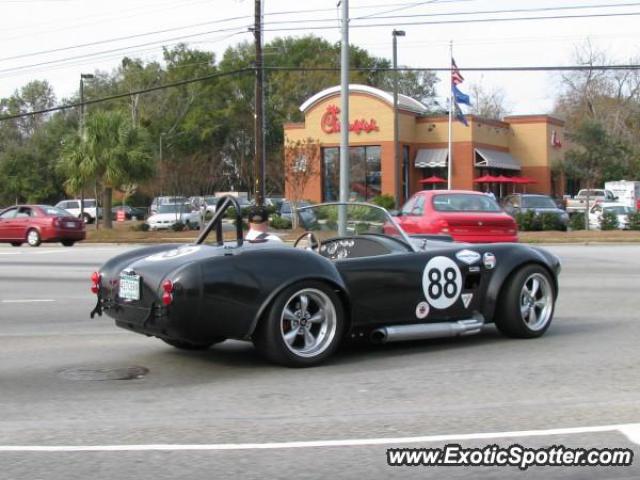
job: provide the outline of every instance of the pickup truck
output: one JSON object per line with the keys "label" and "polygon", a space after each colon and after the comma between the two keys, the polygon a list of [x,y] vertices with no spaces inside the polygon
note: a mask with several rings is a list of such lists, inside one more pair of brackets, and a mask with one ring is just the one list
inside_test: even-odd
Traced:
{"label": "pickup truck", "polygon": [[589,202],[590,206],[598,202],[614,202],[617,198],[612,191],[605,189],[581,189],[575,197],[566,201],[566,209],[567,213],[574,213],[586,211],[587,205],[587,192],[589,195]]}

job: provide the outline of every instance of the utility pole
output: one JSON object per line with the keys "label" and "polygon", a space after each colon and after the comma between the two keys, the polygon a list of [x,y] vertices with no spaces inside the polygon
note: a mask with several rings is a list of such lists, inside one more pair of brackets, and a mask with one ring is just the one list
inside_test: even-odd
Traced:
{"label": "utility pole", "polygon": [[261,0],[255,0],[255,5],[254,13],[255,19],[253,33],[254,33],[255,51],[255,134],[255,203],[260,206],[264,204],[264,186],[263,131],[263,65],[262,42],[262,34],[261,15],[262,13]]}
{"label": "utility pole", "polygon": [[[341,0],[342,12],[341,66],[341,109],[340,130],[341,134],[340,151],[340,185],[339,198],[341,203],[346,203],[349,198],[350,189],[349,132],[349,20],[348,0]],[[339,206],[338,217],[338,229],[340,237],[346,235],[346,224],[347,216],[346,205]]]}
{"label": "utility pole", "polygon": [[[86,139],[85,136],[85,115],[84,92],[84,80],[94,78],[93,74],[80,74],[80,118],[79,122],[80,128],[80,133],[81,143],[84,143]],[[81,188],[80,211],[80,217],[83,221],[85,220],[84,213],[84,184]],[[98,224],[98,216],[97,197],[96,200],[96,229]]]}
{"label": "utility pole", "polygon": [[398,103],[398,82],[397,59],[397,36],[405,36],[405,31],[393,29],[392,33],[394,84],[393,100],[394,104],[394,145],[395,167],[396,180],[395,184],[396,190],[396,209],[400,209],[402,202],[402,190],[403,162],[401,156],[399,140],[399,126]]}

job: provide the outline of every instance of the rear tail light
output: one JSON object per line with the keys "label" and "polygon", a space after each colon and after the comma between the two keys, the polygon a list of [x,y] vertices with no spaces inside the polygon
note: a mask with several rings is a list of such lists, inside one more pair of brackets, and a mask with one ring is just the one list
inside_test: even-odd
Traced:
{"label": "rear tail light", "polygon": [[172,280],[166,279],[162,284],[163,295],[162,296],[162,303],[166,306],[170,305],[174,299],[172,294],[174,290],[174,286]]}
{"label": "rear tail light", "polygon": [[443,219],[438,219],[435,223],[437,229],[442,233],[449,233],[449,226],[447,221]]}
{"label": "rear tail light", "polygon": [[91,293],[98,294],[100,286],[101,279],[101,275],[97,272],[94,272],[91,276],[92,285],[91,289]]}
{"label": "rear tail light", "polygon": [[59,227],[61,223],[60,218],[58,217],[54,217],[52,221],[52,225],[55,227]]}

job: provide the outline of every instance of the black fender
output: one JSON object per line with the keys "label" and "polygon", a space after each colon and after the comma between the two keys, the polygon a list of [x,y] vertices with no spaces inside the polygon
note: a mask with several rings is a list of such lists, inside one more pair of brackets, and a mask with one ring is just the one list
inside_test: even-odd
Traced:
{"label": "black fender", "polygon": [[549,272],[553,282],[553,286],[557,296],[559,288],[557,277],[560,271],[560,261],[556,256],[544,250],[539,248],[521,245],[517,245],[503,244],[487,249],[496,256],[496,265],[495,270],[486,289],[484,306],[482,312],[487,321],[493,321],[493,319],[502,289],[511,274],[522,267],[527,264],[536,264],[541,266]]}

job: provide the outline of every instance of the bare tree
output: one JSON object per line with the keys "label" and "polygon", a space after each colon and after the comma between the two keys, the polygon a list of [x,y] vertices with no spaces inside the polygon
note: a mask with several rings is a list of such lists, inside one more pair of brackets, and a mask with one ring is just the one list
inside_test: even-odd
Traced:
{"label": "bare tree", "polygon": [[503,89],[498,87],[486,87],[482,82],[471,84],[469,88],[469,94],[471,98],[471,102],[470,113],[485,118],[499,120],[510,113],[510,108],[507,101],[506,95]]}
{"label": "bare tree", "polygon": [[[310,180],[319,173],[320,157],[320,141],[308,138],[304,140],[292,141],[287,141],[284,151],[284,179],[286,188],[292,208],[292,213],[297,208],[297,204],[301,201],[305,190]],[[297,216],[293,213],[292,217],[292,225],[293,229],[297,228],[298,222]]]}

